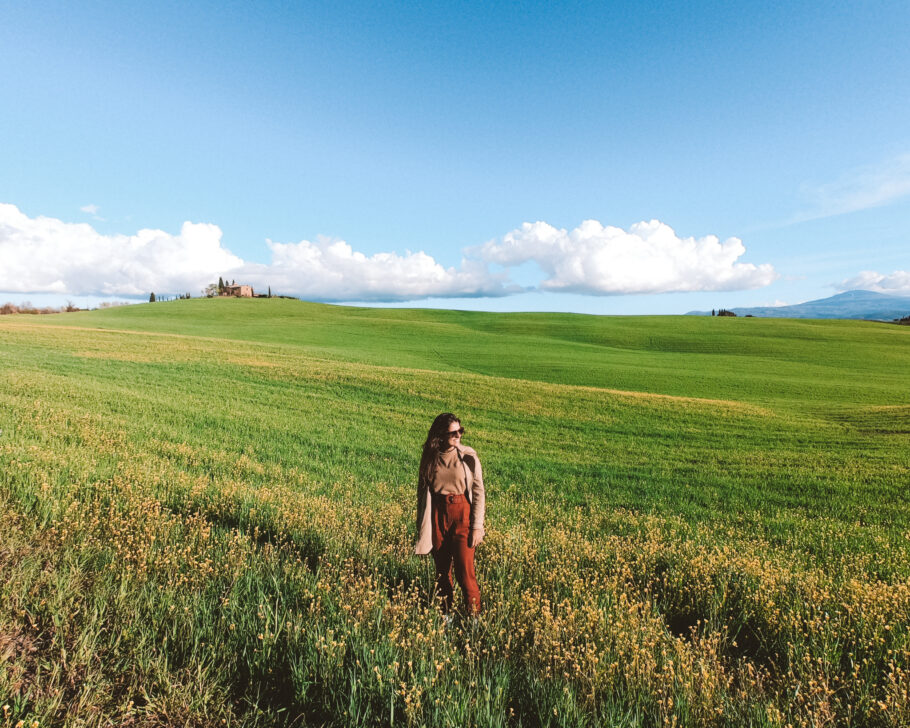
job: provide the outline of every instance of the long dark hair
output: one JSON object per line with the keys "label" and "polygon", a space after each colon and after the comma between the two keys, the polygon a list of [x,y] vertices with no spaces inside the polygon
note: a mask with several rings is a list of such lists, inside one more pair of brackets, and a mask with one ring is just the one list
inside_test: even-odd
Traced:
{"label": "long dark hair", "polygon": [[447,412],[439,414],[434,420],[430,428],[423,448],[419,471],[421,479],[427,483],[432,483],[436,473],[438,454],[449,448],[448,440],[450,427],[454,421],[460,424],[460,420],[456,415]]}

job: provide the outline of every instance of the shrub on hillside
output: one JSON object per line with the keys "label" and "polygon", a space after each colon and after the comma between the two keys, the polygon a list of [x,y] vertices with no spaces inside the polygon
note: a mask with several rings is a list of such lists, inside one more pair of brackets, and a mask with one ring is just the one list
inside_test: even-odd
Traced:
{"label": "shrub on hillside", "polygon": [[48,306],[40,308],[33,306],[30,302],[26,301],[18,305],[8,302],[4,303],[0,308],[0,315],[15,314],[51,314],[55,313],[79,311],[80,309],[70,302],[64,306],[55,308]]}

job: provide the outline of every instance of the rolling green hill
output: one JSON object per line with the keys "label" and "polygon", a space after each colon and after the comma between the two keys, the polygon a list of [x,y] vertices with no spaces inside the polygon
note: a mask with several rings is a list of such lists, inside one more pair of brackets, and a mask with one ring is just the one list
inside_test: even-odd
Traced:
{"label": "rolling green hill", "polygon": [[[887,404],[910,404],[910,371],[908,367],[908,332],[904,329],[865,322],[812,320],[740,321],[724,318],[708,321],[693,317],[605,317],[571,314],[502,314],[412,309],[359,309],[287,300],[199,299],[67,314],[64,324],[109,329],[156,332],[289,346],[329,358],[377,365],[478,373],[509,378],[708,398],[729,396],[741,401],[762,402],[784,400]],[[37,322],[59,325],[61,317],[41,317]]]}
{"label": "rolling green hill", "polygon": [[[910,720],[910,565],[910,328],[862,322],[685,317],[623,317],[356,309],[282,300],[201,299],[49,316],[0,317],[0,501],[7,526],[0,541],[0,694],[16,720],[125,722],[266,725],[715,725],[814,725],[825,719],[857,725],[901,725]],[[477,555],[486,612],[480,623],[444,631],[430,602],[432,567],[411,554],[414,484],[420,445],[433,416],[448,409],[459,414],[483,462],[488,494],[488,536]]]}

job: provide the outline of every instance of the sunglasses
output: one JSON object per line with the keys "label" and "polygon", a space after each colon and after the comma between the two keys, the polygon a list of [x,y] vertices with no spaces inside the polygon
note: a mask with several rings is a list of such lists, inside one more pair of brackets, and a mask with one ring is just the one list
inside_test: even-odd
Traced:
{"label": "sunglasses", "polygon": [[450,437],[456,435],[463,436],[465,432],[465,428],[464,427],[460,427],[460,428],[456,430],[452,430],[447,433],[447,436]]}

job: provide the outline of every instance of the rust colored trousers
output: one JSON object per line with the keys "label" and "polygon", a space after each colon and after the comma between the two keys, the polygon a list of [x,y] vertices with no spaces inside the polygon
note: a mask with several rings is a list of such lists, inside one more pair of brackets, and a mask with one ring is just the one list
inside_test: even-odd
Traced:
{"label": "rust colored trousers", "polygon": [[436,572],[436,593],[441,602],[442,613],[447,614],[452,610],[454,596],[451,572],[454,564],[455,577],[463,593],[467,614],[478,614],[481,610],[480,596],[474,568],[474,548],[468,546],[468,537],[470,530],[470,504],[465,495],[433,495],[432,541],[433,547],[432,551]]}

